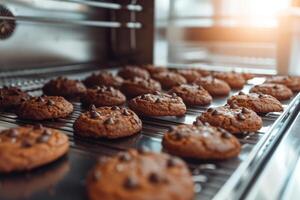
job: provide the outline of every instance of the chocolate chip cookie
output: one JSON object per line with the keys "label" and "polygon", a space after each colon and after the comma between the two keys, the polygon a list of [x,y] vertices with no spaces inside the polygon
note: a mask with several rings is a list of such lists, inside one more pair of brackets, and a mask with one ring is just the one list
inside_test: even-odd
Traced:
{"label": "chocolate chip cookie", "polygon": [[213,126],[220,127],[228,131],[233,134],[236,134],[244,132],[254,132],[259,130],[262,126],[262,119],[253,111],[249,109],[235,106],[231,106],[225,105],[227,106],[223,106],[212,108],[210,108],[199,116],[195,122],[200,121],[204,123],[206,122]]}
{"label": "chocolate chip cookie", "polygon": [[161,66],[156,66],[150,64],[146,65],[143,65],[140,67],[146,70],[150,73],[151,76],[157,73],[164,72],[168,71],[168,68]]}
{"label": "chocolate chip cookie", "polygon": [[176,72],[182,76],[186,79],[187,83],[192,83],[196,80],[201,77],[201,73],[200,75],[196,70],[188,69],[178,69],[174,71]]}
{"label": "chocolate chip cookie", "polygon": [[266,79],[266,83],[269,83],[282,84],[286,86],[292,90],[294,92],[299,92],[300,90],[300,77],[286,76],[275,76]]}
{"label": "chocolate chip cookie", "polygon": [[192,200],[194,196],[194,185],[192,177],[185,163],[180,159],[161,153],[153,153],[147,152],[140,153],[134,150],[127,151],[111,158],[102,158],[90,172],[87,178],[87,192],[90,200],[96,200],[100,199],[111,200],[148,200],[152,199],[159,200]]}
{"label": "chocolate chip cookie", "polygon": [[122,93],[117,89],[113,89],[115,88],[108,86],[110,87],[102,86],[98,86],[92,89],[87,89],[86,93],[83,96],[81,100],[84,105],[88,106],[92,104],[93,104],[97,107],[104,106],[108,106],[121,105],[125,103],[126,102],[126,98],[123,93]]}
{"label": "chocolate chip cookie", "polygon": [[254,93],[246,94],[242,92],[239,92],[239,94],[233,96],[228,99],[228,104],[233,105],[231,106],[236,105],[242,107],[244,107],[250,109],[259,114],[265,114],[271,112],[279,112],[283,111],[283,108],[281,103],[275,98],[269,95],[264,94],[260,94]]}
{"label": "chocolate chip cookie", "polygon": [[201,86],[196,85],[182,84],[183,85],[173,87],[168,93],[171,94],[175,93],[180,97],[181,97],[186,105],[203,106],[210,104],[212,102],[212,98],[210,94]]}
{"label": "chocolate chip cookie", "polygon": [[224,81],[227,82],[232,89],[242,89],[246,82],[246,81],[242,75],[238,73],[232,72],[214,72],[213,75],[214,77]]}
{"label": "chocolate chip cookie", "polygon": [[129,97],[135,97],[143,94],[152,93],[156,91],[161,91],[161,87],[160,83],[152,79],[144,79],[137,77],[136,77],[133,79],[124,81],[123,85],[122,86],[121,91]]}
{"label": "chocolate chip cookie", "polygon": [[102,86],[106,86],[108,87],[110,86],[116,88],[120,88],[123,82],[123,78],[122,78],[119,76],[115,76],[111,73],[106,71],[101,71],[101,72],[97,74],[93,73],[92,75],[88,77],[84,80],[84,84],[88,87]]}
{"label": "chocolate chip cookie", "polygon": [[151,78],[150,77],[150,75],[147,70],[144,69],[140,67],[132,66],[127,66],[119,70],[118,75],[125,79],[133,79],[135,77],[139,77],[145,79]]}
{"label": "chocolate chip cookie", "polygon": [[158,92],[153,93],[155,94],[148,94],[139,96],[129,101],[128,106],[133,110],[139,114],[147,116],[181,116],[185,114],[186,112],[186,107],[181,98],[174,93],[171,95]]}
{"label": "chocolate chip cookie", "polygon": [[21,126],[23,127],[14,128],[6,130],[0,132],[0,172],[9,173],[9,172],[29,170],[46,164],[51,162],[66,154],[69,148],[68,137],[56,129],[45,128],[41,126]]}
{"label": "chocolate chip cookie", "polygon": [[73,105],[62,97],[58,96],[43,96],[41,97],[33,97],[25,102],[21,103],[20,107],[17,112],[18,117],[25,119],[40,120],[52,119],[61,118],[67,117],[69,114],[73,112]]}
{"label": "chocolate chip cookie", "polygon": [[58,77],[57,79],[51,80],[47,83],[46,83],[42,89],[44,94],[46,95],[53,96],[62,96],[69,99],[77,98],[84,94],[86,90],[86,88],[83,83],[77,80],[71,80],[64,77]]}
{"label": "chocolate chip cookie", "polygon": [[208,77],[203,77],[198,79],[193,83],[203,87],[204,89],[208,91],[211,96],[216,97],[228,96],[231,90],[230,86],[224,81],[218,79],[211,76],[206,76]]}
{"label": "chocolate chip cookie", "polygon": [[6,86],[0,89],[0,109],[3,110],[14,110],[18,109],[18,108],[22,102],[28,100],[30,97],[30,95],[20,89],[16,87],[6,87]]}
{"label": "chocolate chip cookie", "polygon": [[142,122],[134,112],[128,109],[124,108],[120,108],[116,106],[112,107],[104,107],[96,108],[93,106],[91,106],[90,110],[80,115],[80,116],[75,122],[73,127],[76,134],[86,137],[91,137],[98,138],[102,137],[107,138],[119,138],[133,135],[139,132],[142,128]]}
{"label": "chocolate chip cookie", "polygon": [[250,92],[254,93],[258,93],[267,94],[272,96],[281,101],[282,100],[286,100],[290,99],[293,95],[293,93],[289,88],[284,85],[281,84],[265,83],[264,84],[256,85],[250,89]]}
{"label": "chocolate chip cookie", "polygon": [[235,157],[239,154],[241,147],[240,143],[235,137],[225,130],[221,128],[217,128],[209,125],[209,124],[203,124],[198,122],[198,125],[180,125],[176,127],[172,127],[171,130],[164,134],[162,143],[165,150],[170,154],[182,157],[200,159],[225,159]]}
{"label": "chocolate chip cookie", "polygon": [[164,89],[171,89],[172,87],[187,83],[186,79],[184,77],[177,73],[173,72],[161,72],[153,75],[153,79],[159,81]]}

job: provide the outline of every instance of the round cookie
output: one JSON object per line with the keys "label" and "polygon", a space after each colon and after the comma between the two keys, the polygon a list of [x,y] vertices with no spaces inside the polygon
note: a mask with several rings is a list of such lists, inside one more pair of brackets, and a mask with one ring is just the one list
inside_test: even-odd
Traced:
{"label": "round cookie", "polygon": [[239,141],[235,137],[225,130],[221,128],[217,128],[209,125],[201,123],[197,125],[180,125],[172,128],[171,130],[164,134],[162,144],[165,150],[170,154],[178,156],[187,158],[204,159],[226,159],[238,156],[241,148]]}
{"label": "round cookie", "polygon": [[20,89],[16,87],[6,87],[6,86],[0,89],[0,109],[2,110],[6,110],[17,109],[23,101],[25,101],[29,99],[30,97],[30,95]]}
{"label": "round cookie", "polygon": [[194,197],[194,185],[192,177],[185,163],[181,159],[173,157],[163,153],[138,152],[135,150],[131,150],[125,152],[111,158],[103,158],[100,160],[89,174],[87,178],[87,192],[90,200],[96,200],[100,199],[111,200],[148,200],[152,199],[159,200],[192,200]]}
{"label": "round cookie", "polygon": [[200,78],[195,81],[194,83],[198,85],[203,87],[204,89],[208,91],[211,96],[216,97],[228,96],[231,90],[230,86],[224,81],[217,79],[211,76],[207,76],[207,77]]}
{"label": "round cookie", "polygon": [[102,137],[107,138],[119,138],[133,135],[139,132],[142,128],[142,122],[134,112],[128,109],[124,108],[120,108],[115,106],[113,107],[105,107],[95,108],[93,105],[89,111],[84,113],[80,115],[80,116],[75,122],[73,126],[75,133],[82,136],[87,137],[91,137],[98,138]]}
{"label": "round cookie", "polygon": [[146,65],[143,65],[140,67],[148,71],[150,74],[152,76],[157,73],[164,72],[168,71],[168,68],[160,66],[156,66],[150,64]]}
{"label": "round cookie", "polygon": [[290,99],[293,95],[293,93],[289,88],[284,85],[281,84],[265,83],[264,84],[256,85],[250,89],[250,92],[253,93],[259,93],[266,94],[270,95],[274,97],[278,100],[286,100]]}
{"label": "round cookie", "polygon": [[123,82],[123,78],[119,77],[120,76],[115,76],[111,73],[106,71],[101,71],[101,72],[97,74],[93,73],[92,75],[88,77],[83,81],[86,86],[88,87],[101,86],[105,86],[109,87],[110,86],[116,88],[120,88]]}
{"label": "round cookie", "polygon": [[133,110],[139,114],[147,116],[183,116],[186,112],[186,107],[181,98],[176,95],[175,93],[171,95],[158,92],[153,93],[155,94],[148,94],[139,96],[129,101],[128,106]]}
{"label": "round cookie", "polygon": [[186,79],[187,83],[192,83],[197,80],[197,79],[201,77],[201,73],[200,75],[196,70],[188,69],[178,69],[175,71]]}
{"label": "round cookie", "polygon": [[253,111],[246,108],[243,108],[235,106],[231,107],[227,105],[226,106],[222,106],[213,108],[209,108],[206,112],[202,113],[196,120],[197,121],[195,122],[200,121],[204,123],[206,122],[213,126],[220,127],[228,131],[233,134],[236,134],[244,132],[254,132],[259,130],[262,126],[262,119]]}
{"label": "round cookie", "polygon": [[238,73],[232,72],[214,72],[213,75],[216,78],[224,81],[227,82],[232,89],[242,89],[244,86],[246,82],[246,81],[242,75]]}
{"label": "round cookie", "polygon": [[9,172],[29,170],[46,164],[51,162],[66,154],[69,148],[68,137],[59,131],[54,129],[46,128],[39,126],[21,126],[23,127],[14,128],[6,130],[0,132],[0,172],[9,173]]}
{"label": "round cookie", "polygon": [[286,76],[276,76],[268,78],[267,78],[265,82],[268,83],[282,84],[286,86],[292,90],[294,92],[299,92],[300,90],[300,77]]}
{"label": "round cookie", "polygon": [[231,96],[228,100],[228,104],[233,106],[234,105],[247,108],[250,109],[259,114],[265,114],[271,112],[279,112],[283,111],[283,108],[281,103],[275,98],[269,95],[264,94],[260,94],[254,93],[246,94],[240,91],[238,95]]}
{"label": "round cookie", "polygon": [[118,75],[125,79],[133,79],[135,77],[139,77],[145,79],[151,78],[150,77],[150,75],[147,70],[144,69],[140,67],[131,66],[127,66],[125,67],[120,69],[118,73]]}
{"label": "round cookie", "polygon": [[172,87],[187,83],[186,79],[184,77],[177,73],[173,72],[161,72],[153,75],[153,79],[159,81],[164,89],[171,89]]}
{"label": "round cookie", "polygon": [[88,89],[81,99],[82,103],[87,106],[94,104],[97,107],[104,106],[108,106],[121,105],[125,103],[126,102],[126,98],[123,93],[122,94],[119,90],[112,88],[114,87],[98,86],[93,89]]}
{"label": "round cookie", "polygon": [[20,107],[17,112],[18,117],[25,119],[40,120],[52,119],[61,118],[67,117],[69,114],[73,112],[73,105],[62,97],[58,96],[44,96],[40,97],[33,97],[30,99],[24,102],[20,105]]}
{"label": "round cookie", "polygon": [[161,91],[161,87],[160,83],[152,79],[144,79],[137,77],[133,78],[135,79],[123,81],[125,82],[123,84],[121,90],[121,91],[129,97],[135,97],[143,94],[152,93],[156,91]]}
{"label": "round cookie", "polygon": [[202,87],[197,85],[193,85],[183,84],[182,85],[173,87],[168,93],[171,94],[175,93],[180,97],[181,97],[186,105],[204,106],[209,104],[212,102],[212,98],[210,94]]}
{"label": "round cookie", "polygon": [[79,97],[86,92],[86,88],[83,83],[77,80],[72,80],[62,77],[58,77],[57,79],[51,80],[47,83],[46,83],[42,89],[44,94],[46,95],[53,96],[62,96],[66,98],[75,98]]}

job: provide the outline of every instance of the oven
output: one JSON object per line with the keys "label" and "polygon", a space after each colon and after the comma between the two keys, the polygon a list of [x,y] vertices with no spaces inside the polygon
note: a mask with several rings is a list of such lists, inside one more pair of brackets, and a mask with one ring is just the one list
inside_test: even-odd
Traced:
{"label": "oven", "polygon": [[[35,96],[42,95],[41,87],[49,80],[62,75],[71,78],[82,80],[96,71],[109,70],[114,73],[121,67],[128,65],[152,64],[154,57],[154,1],[132,0],[97,1],[91,0],[1,0],[0,6],[0,86],[17,86]],[[237,136],[242,146],[242,150],[238,158],[222,161],[204,161],[186,160],[190,169],[195,183],[195,199],[294,199],[298,196],[299,152],[300,96],[295,94],[292,99],[284,102],[284,113],[272,113],[262,116],[263,122],[263,128],[256,133],[241,134]],[[113,140],[103,139],[96,140],[79,137],[73,134],[73,124],[75,120],[84,110],[78,101],[73,101],[74,111],[68,118],[40,122],[20,119],[14,114],[7,112],[0,112],[0,127],[4,129],[20,125],[41,123],[45,126],[61,130],[68,136],[71,148],[68,155],[49,165],[28,172],[5,175],[0,174],[0,199],[86,199],[85,177],[100,155],[111,156],[131,148],[139,148],[146,147],[153,151],[158,152],[162,151],[161,141],[163,134],[172,126],[182,124],[192,124],[196,117],[205,111],[208,107],[188,107],[186,115],[182,117],[142,117],[143,128],[140,134],[126,138]],[[257,74],[256,78],[250,79],[243,89],[246,93],[253,85],[265,82],[264,74]],[[213,99],[212,107],[226,104],[227,98]],[[227,68],[218,66],[221,71]],[[239,92],[232,90],[231,95]],[[206,66],[211,69],[214,65]]]}

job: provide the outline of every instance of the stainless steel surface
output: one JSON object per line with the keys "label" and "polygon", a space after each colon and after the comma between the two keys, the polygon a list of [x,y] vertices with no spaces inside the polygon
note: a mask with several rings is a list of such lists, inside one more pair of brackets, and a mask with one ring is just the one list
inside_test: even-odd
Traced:
{"label": "stainless steel surface", "polygon": [[[242,150],[239,156],[233,159],[222,161],[207,161],[187,160],[189,166],[193,174],[196,185],[195,189],[196,193],[196,199],[239,199],[248,188],[252,180],[259,171],[272,148],[276,147],[276,143],[284,133],[280,130],[289,124],[293,119],[291,114],[294,113],[294,106],[300,101],[298,96],[292,103],[288,101],[284,102],[285,106],[285,114],[279,113],[270,113],[263,117],[263,128],[256,133],[243,134],[237,135],[242,145]],[[157,152],[162,151],[161,140],[164,132],[168,130],[171,126],[181,124],[191,124],[197,116],[207,109],[207,107],[189,107],[187,113],[184,117],[142,117],[143,128],[140,134],[126,138],[114,140],[101,139],[95,140],[74,136],[72,126],[73,122],[84,110],[78,102],[73,102],[75,110],[70,116],[65,119],[61,119],[41,122],[47,126],[57,128],[63,131],[68,135],[72,149],[70,155],[72,157],[75,151],[100,155],[111,154],[130,148],[148,147],[150,149]],[[54,77],[60,75],[65,74],[71,78],[81,79],[85,77],[95,70],[91,66],[90,71],[85,71],[87,66],[76,66],[76,70],[71,70],[72,66],[66,67],[66,72],[46,69],[39,71],[38,75],[33,79],[29,72],[24,71],[23,76],[6,73],[0,80],[0,85],[16,85],[28,91],[33,95],[41,95],[40,89],[45,82]],[[0,115],[0,125],[4,127],[19,124],[34,124],[39,122],[18,119],[14,114],[1,112]],[[68,194],[61,194],[61,190],[53,195],[46,190],[43,194],[44,199],[62,199]],[[263,78],[255,78],[248,83],[243,90],[248,91],[252,84],[257,84],[263,82]],[[217,106],[226,104],[226,98],[214,99],[212,106]],[[84,176],[82,175],[73,180],[75,185],[84,180]],[[67,176],[53,186],[57,189],[59,185],[66,183]],[[79,174],[87,174],[87,168],[83,169],[77,169]],[[37,199],[38,193],[31,194],[29,199]],[[79,193],[84,188],[84,184],[79,188]],[[2,193],[0,188],[0,199]],[[72,188],[72,183],[68,186]],[[231,94],[238,92],[234,91]]]}

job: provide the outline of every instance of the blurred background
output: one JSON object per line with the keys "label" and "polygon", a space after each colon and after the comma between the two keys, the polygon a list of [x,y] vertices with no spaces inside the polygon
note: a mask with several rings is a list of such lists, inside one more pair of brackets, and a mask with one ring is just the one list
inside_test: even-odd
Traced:
{"label": "blurred background", "polygon": [[170,64],[180,65],[184,63],[189,63],[195,65],[202,65],[204,64],[218,66],[218,65],[227,66],[231,68],[240,67],[246,71],[249,69],[259,69],[261,73],[276,73],[276,65],[288,69],[290,65],[298,65],[298,58],[295,62],[291,57],[295,47],[290,45],[295,43],[293,36],[287,35],[294,32],[294,25],[287,26],[287,23],[292,24],[292,18],[298,18],[298,12],[292,12],[296,7],[300,5],[299,1],[287,0],[179,0],[156,0],[156,5],[155,64],[161,65]]}

